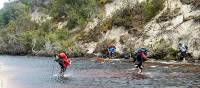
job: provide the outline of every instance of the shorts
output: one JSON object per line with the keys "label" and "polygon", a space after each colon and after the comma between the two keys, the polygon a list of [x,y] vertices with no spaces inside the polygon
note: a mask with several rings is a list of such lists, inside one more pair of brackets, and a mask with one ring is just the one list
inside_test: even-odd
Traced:
{"label": "shorts", "polygon": [[138,62],[137,60],[136,64],[136,68],[143,69],[142,61]]}
{"label": "shorts", "polygon": [[181,52],[181,56],[180,57],[182,61],[183,59],[184,58],[188,55],[187,54],[186,52]]}
{"label": "shorts", "polygon": [[181,52],[181,56],[184,57],[186,57],[186,52]]}

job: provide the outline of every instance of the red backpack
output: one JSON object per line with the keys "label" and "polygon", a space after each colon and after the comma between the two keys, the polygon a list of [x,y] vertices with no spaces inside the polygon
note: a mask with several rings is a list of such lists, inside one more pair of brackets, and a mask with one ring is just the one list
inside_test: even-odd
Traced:
{"label": "red backpack", "polygon": [[67,56],[65,53],[60,53],[58,56],[59,58],[64,60],[64,67],[68,67],[71,63],[71,61]]}

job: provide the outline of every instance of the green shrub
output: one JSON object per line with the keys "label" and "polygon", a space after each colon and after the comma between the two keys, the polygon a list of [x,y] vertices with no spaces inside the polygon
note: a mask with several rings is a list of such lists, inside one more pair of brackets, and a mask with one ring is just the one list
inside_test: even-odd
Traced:
{"label": "green shrub", "polygon": [[195,7],[196,8],[200,8],[200,0],[193,0],[193,4]]}
{"label": "green shrub", "polygon": [[180,1],[184,4],[190,4],[194,6],[196,8],[200,8],[200,0],[182,0]]}
{"label": "green shrub", "polygon": [[100,24],[98,24],[95,28],[95,30],[100,30],[100,31],[105,33],[106,32],[108,31],[106,30],[111,30],[112,26],[112,18],[110,18],[106,20]]}
{"label": "green shrub", "polygon": [[84,43],[88,43],[94,41],[94,42],[98,42],[99,40],[102,36],[102,34],[100,30],[98,29],[92,29],[94,30],[90,30],[89,32],[83,32],[79,33],[79,35],[75,38],[79,41],[82,41]]}
{"label": "green shrub", "polygon": [[171,47],[167,48],[167,50],[169,53],[169,55],[175,59],[179,51]]}
{"label": "green shrub", "polygon": [[103,6],[107,3],[110,3],[114,1],[112,0],[97,0],[98,5]]}
{"label": "green shrub", "polygon": [[162,60],[170,61],[171,60],[176,60],[176,57],[168,56],[164,57]]}
{"label": "green shrub", "polygon": [[87,52],[81,48],[79,47],[78,47],[74,46],[76,47],[71,47],[67,49],[64,50],[67,54],[69,57],[83,57],[87,55]]}
{"label": "green shrub", "polygon": [[176,49],[172,48],[170,44],[171,44],[170,41],[171,40],[166,40],[163,38],[160,39],[155,43],[153,47],[154,47],[154,49],[151,56],[152,58],[166,60],[175,60],[177,55],[179,51]]}
{"label": "green shrub", "polygon": [[87,23],[88,21],[91,17],[92,15],[93,17],[96,12],[96,4],[97,6],[96,0],[55,0],[50,4],[49,9],[49,14],[54,17],[54,19],[60,22],[61,21],[66,20],[68,21],[67,26],[68,29],[72,29],[76,27],[77,26],[81,26]]}
{"label": "green shrub", "polygon": [[193,1],[194,0],[179,0],[184,4],[191,4]]}
{"label": "green shrub", "polygon": [[163,9],[164,8],[164,4],[165,0],[148,0],[143,4],[144,12],[145,20],[146,22],[150,21],[153,17],[159,13],[159,11]]}
{"label": "green shrub", "polygon": [[176,8],[175,10],[171,11],[169,10],[171,9],[168,9],[162,13],[160,17],[157,19],[156,20],[157,23],[161,22],[165,22],[171,20],[178,15],[180,15],[178,13],[180,10],[180,8]]}
{"label": "green shrub", "polygon": [[98,42],[98,40],[102,37],[102,33],[106,33],[108,29],[109,31],[112,27],[112,18],[110,18],[106,20],[99,24],[93,29],[88,32],[84,32],[84,31],[79,32],[77,37],[75,38],[79,41],[83,41],[81,42],[88,43],[94,41],[94,42]]}
{"label": "green shrub", "polygon": [[165,60],[175,60],[177,55],[179,51],[175,49],[170,47],[165,47],[167,48],[161,48],[154,50],[152,54],[150,56],[151,58]]}
{"label": "green shrub", "polygon": [[33,44],[32,45],[33,37],[34,35],[35,37],[35,32],[29,31],[25,32],[23,32],[19,34],[18,35],[18,39],[20,42],[25,48],[27,52],[32,52]]}
{"label": "green shrub", "polygon": [[192,19],[194,19],[194,22],[199,23],[200,23],[200,15],[198,16],[196,16]]}
{"label": "green shrub", "polygon": [[128,35],[123,35],[121,36],[120,37],[119,43],[120,42],[122,44],[124,44],[128,41],[129,37]]}
{"label": "green shrub", "polygon": [[166,39],[163,38],[159,39],[156,43],[155,41],[154,47],[158,49],[162,49],[170,46],[170,44],[169,40],[164,40]]}
{"label": "green shrub", "polygon": [[148,0],[145,2],[139,3],[132,7],[128,6],[118,11],[116,11],[116,12],[113,16],[113,25],[119,26],[123,26],[127,28],[128,29],[135,27],[138,28],[142,28],[145,24],[145,23],[149,22],[152,18],[158,14],[158,12],[164,8],[164,0]]}
{"label": "green shrub", "polygon": [[137,28],[138,26],[141,27],[140,25],[143,25],[143,20],[144,20],[142,16],[143,12],[142,14],[143,10],[140,4],[139,5],[135,5],[132,9],[132,7],[126,7],[118,11],[116,11],[116,12],[113,16],[113,25],[119,26],[123,26],[127,29],[131,28],[136,26]]}
{"label": "green shrub", "polygon": [[150,56],[151,58],[158,59],[164,59],[168,54],[166,50],[164,49],[157,49],[153,51],[153,52]]}

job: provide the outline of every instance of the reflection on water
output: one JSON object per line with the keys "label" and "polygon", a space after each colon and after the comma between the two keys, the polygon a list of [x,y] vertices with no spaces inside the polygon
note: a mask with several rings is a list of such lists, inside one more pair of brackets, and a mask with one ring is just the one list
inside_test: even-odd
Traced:
{"label": "reflection on water", "polygon": [[145,65],[145,70],[144,74],[137,74],[137,70],[134,67],[133,63],[129,63],[107,64],[95,64],[95,62],[90,60],[73,59],[73,62],[69,69],[66,72],[66,78],[61,79],[57,75],[59,71],[59,67],[58,67],[57,63],[52,60],[54,58],[36,57],[14,56],[0,56],[0,83],[3,83],[3,88],[144,88],[142,87],[151,88],[185,88],[192,87],[196,88],[200,87],[200,69],[199,71],[200,66],[171,64],[147,63]]}

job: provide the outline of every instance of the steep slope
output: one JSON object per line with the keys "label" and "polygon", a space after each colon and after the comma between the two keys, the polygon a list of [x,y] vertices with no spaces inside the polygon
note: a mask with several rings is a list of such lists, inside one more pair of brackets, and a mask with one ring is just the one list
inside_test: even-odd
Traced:
{"label": "steep slope", "polygon": [[[149,23],[145,26],[145,30],[147,30],[147,35],[150,37],[144,40],[144,42],[146,46],[150,46],[153,48],[158,48],[158,46],[162,46],[163,45],[155,44],[162,39],[168,43],[170,47],[171,47],[175,49],[177,48],[178,43],[183,42],[181,43],[186,43],[189,47],[189,52],[191,52],[196,58],[199,57],[200,54],[199,49],[200,45],[199,39],[200,41],[200,27],[199,22],[196,21],[200,15],[200,10],[198,9],[194,9],[192,5],[187,5],[180,2],[182,1],[176,0],[168,0],[168,3],[163,11]],[[167,20],[162,21],[162,19],[165,19]],[[166,19],[167,18],[171,18],[170,19]]]}
{"label": "steep slope", "polygon": [[[133,33],[129,33],[130,30],[128,30],[122,26],[121,27],[115,26],[113,25],[110,30],[109,30],[105,33],[104,33],[102,38],[99,42],[110,39],[113,40],[113,39],[117,42],[113,43],[116,45],[117,49],[118,52],[122,52],[123,48],[129,48],[134,49],[140,47],[146,47],[150,49],[152,54],[158,52],[162,52],[159,50],[165,50],[166,53],[170,53],[164,57],[168,57],[170,59],[175,59],[175,56],[169,56],[175,52],[176,52],[178,43],[184,43],[188,45],[189,47],[189,51],[194,57],[194,58],[198,59],[200,55],[200,27],[199,22],[200,10],[197,8],[193,8],[195,7],[191,4],[184,4],[184,2],[179,0],[167,0],[169,1],[165,1],[165,7],[149,22],[143,27],[143,30],[140,30],[133,28],[130,29],[134,32]],[[108,15],[109,13],[110,15],[113,9],[108,9],[111,8],[115,8],[115,4],[113,7],[112,5],[115,3],[111,4],[110,3],[110,7],[106,9]],[[94,50],[95,46],[94,45],[97,45],[98,42],[95,44],[93,42],[93,47],[89,46],[88,49],[90,50]],[[132,6],[135,3],[131,3]]]}

